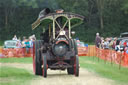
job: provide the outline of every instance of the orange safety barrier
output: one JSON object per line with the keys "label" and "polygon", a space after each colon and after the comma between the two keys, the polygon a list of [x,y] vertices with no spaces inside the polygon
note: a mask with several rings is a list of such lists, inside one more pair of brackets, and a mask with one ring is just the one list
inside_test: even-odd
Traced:
{"label": "orange safety barrier", "polygon": [[[27,48],[1,48],[1,52],[4,57],[32,57],[33,55],[33,48],[29,48],[28,53],[26,49]],[[81,56],[86,56],[88,52],[88,47],[78,47],[78,55]]]}
{"label": "orange safety barrier", "polygon": [[123,65],[126,66],[128,65],[128,55],[125,51],[124,56],[123,63],[124,61]]}
{"label": "orange safety barrier", "polygon": [[2,53],[2,48],[0,48],[0,53]]}
{"label": "orange safety barrier", "polygon": [[105,49],[96,48],[96,57],[100,57],[99,58],[104,60],[107,61],[113,62],[117,64],[119,64],[123,66],[128,66],[128,54],[125,52],[116,52],[115,50]]}
{"label": "orange safety barrier", "polygon": [[94,45],[89,45],[88,47],[88,51],[87,56],[96,56],[96,52],[95,47]]}
{"label": "orange safety barrier", "polygon": [[25,48],[3,48],[2,50],[2,54],[6,57],[32,57],[33,53],[33,49],[31,48],[28,49],[28,50]]}
{"label": "orange safety barrier", "polygon": [[78,47],[78,56],[86,56],[88,52],[88,47]]}

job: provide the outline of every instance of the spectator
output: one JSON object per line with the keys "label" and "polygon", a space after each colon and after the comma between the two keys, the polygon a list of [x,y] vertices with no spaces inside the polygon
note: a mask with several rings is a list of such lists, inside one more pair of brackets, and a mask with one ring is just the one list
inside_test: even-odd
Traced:
{"label": "spectator", "polygon": [[33,48],[33,41],[32,37],[29,37],[29,40],[30,48]]}
{"label": "spectator", "polygon": [[97,34],[96,32],[96,36],[95,43],[96,47],[98,47],[99,48],[101,44],[101,39],[98,32]]}
{"label": "spectator", "polygon": [[109,49],[112,49],[113,41],[114,43],[114,38],[109,38]]}
{"label": "spectator", "polygon": [[21,42],[21,38],[19,37],[17,40]]}
{"label": "spectator", "polygon": [[15,34],[12,40],[17,40],[17,38]]}
{"label": "spectator", "polygon": [[104,44],[104,49],[109,49],[109,40],[110,39],[106,38]]}
{"label": "spectator", "polygon": [[127,41],[128,43],[127,39],[124,43],[124,47],[127,47]]}
{"label": "spectator", "polygon": [[127,40],[126,47],[127,47],[126,52],[128,55],[128,42]]}
{"label": "spectator", "polygon": [[29,52],[30,44],[28,39],[26,39],[25,44],[26,48],[25,46],[26,50],[27,54]]}
{"label": "spectator", "polygon": [[127,39],[124,43],[124,47],[125,51],[127,50],[128,46],[128,42]]}
{"label": "spectator", "polygon": [[117,38],[114,38],[113,45],[112,44],[112,49],[115,49]]}
{"label": "spectator", "polygon": [[35,34],[33,34],[32,37],[32,39],[36,40]]}
{"label": "spectator", "polygon": [[26,47],[25,43],[26,41],[26,37],[24,35],[22,43],[22,47],[25,48]]}
{"label": "spectator", "polygon": [[104,49],[104,39],[105,38],[101,37],[101,48]]}
{"label": "spectator", "polygon": [[21,48],[22,46],[20,41],[18,39],[16,46],[18,47],[16,48]]}
{"label": "spectator", "polygon": [[120,52],[120,40],[117,40],[116,43],[115,50],[119,52]]}

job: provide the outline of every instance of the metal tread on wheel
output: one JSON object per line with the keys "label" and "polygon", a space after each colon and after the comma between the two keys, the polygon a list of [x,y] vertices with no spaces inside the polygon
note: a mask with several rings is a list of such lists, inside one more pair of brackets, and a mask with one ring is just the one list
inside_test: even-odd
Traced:
{"label": "metal tread on wheel", "polygon": [[75,58],[74,71],[75,76],[78,77],[79,75],[79,58],[77,54],[75,57]]}
{"label": "metal tread on wheel", "polygon": [[41,69],[42,64],[41,57],[41,53],[39,49],[41,45],[41,41],[40,40],[36,40],[35,43],[35,59],[34,57],[35,65],[35,75],[42,75],[42,67]]}
{"label": "metal tread on wheel", "polygon": [[42,68],[42,74],[46,79],[47,75],[47,60],[46,55],[43,55],[43,59]]}

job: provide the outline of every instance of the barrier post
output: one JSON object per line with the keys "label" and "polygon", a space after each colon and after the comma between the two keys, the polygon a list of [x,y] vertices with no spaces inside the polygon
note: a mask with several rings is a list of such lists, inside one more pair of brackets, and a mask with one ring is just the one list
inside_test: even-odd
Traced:
{"label": "barrier post", "polygon": [[113,64],[112,60],[113,61],[112,57],[113,58],[112,48],[111,50],[110,50],[111,60],[111,67]]}
{"label": "barrier post", "polygon": [[98,63],[100,59],[99,58],[101,54],[101,43],[99,46],[99,52],[98,61]]}
{"label": "barrier post", "polygon": [[93,62],[94,60],[94,56],[97,56],[95,55],[96,49],[95,45],[93,49],[94,50],[93,53]]}
{"label": "barrier post", "polygon": [[105,53],[104,51],[105,55],[104,63],[106,64],[107,58],[108,49],[104,49]]}
{"label": "barrier post", "polygon": [[104,64],[106,64],[106,50],[104,50],[105,52],[104,51],[105,55]]}
{"label": "barrier post", "polygon": [[[100,50],[99,48],[99,53],[98,53],[100,56]],[[98,63],[99,61],[99,55],[98,57]]]}
{"label": "barrier post", "polygon": [[121,52],[120,57],[119,66],[119,70],[121,69],[121,65],[122,61],[121,63],[122,57],[122,52]]}
{"label": "barrier post", "polygon": [[90,55],[90,45],[88,48],[88,58]]}

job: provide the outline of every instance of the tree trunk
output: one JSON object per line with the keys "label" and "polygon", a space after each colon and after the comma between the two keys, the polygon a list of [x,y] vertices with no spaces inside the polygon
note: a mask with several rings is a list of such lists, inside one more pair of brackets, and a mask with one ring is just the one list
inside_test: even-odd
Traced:
{"label": "tree trunk", "polygon": [[104,3],[104,0],[97,0],[97,5],[99,14],[100,22],[100,29],[104,29],[103,16]]}
{"label": "tree trunk", "polygon": [[8,16],[6,8],[5,10],[5,28],[7,28],[8,24]]}
{"label": "tree trunk", "polygon": [[90,26],[91,20],[91,15],[94,4],[95,3],[91,0],[90,1],[90,6],[91,4],[89,14],[89,19],[88,22]]}
{"label": "tree trunk", "polygon": [[103,19],[103,15],[101,11],[100,16],[100,28],[103,29],[104,27]]}
{"label": "tree trunk", "polygon": [[8,17],[9,16],[5,15],[5,24],[7,27],[8,23]]}

